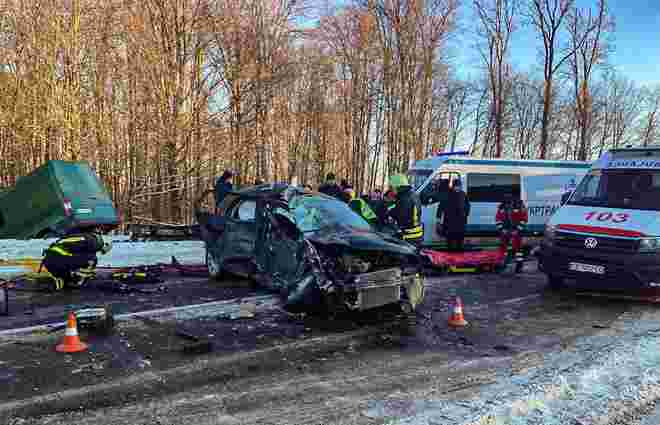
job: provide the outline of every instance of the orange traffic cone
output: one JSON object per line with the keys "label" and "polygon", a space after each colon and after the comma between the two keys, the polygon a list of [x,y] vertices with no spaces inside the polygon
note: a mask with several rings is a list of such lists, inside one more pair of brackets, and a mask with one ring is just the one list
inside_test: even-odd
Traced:
{"label": "orange traffic cone", "polygon": [[80,341],[78,334],[76,320],[74,313],[70,312],[68,317],[66,330],[64,338],[61,344],[57,345],[56,350],[58,352],[69,353],[85,351],[88,349],[88,345]]}
{"label": "orange traffic cone", "polygon": [[452,307],[452,312],[447,323],[451,326],[458,327],[463,327],[468,325],[468,322],[464,319],[463,310],[463,306],[462,301],[460,297],[456,297]]}

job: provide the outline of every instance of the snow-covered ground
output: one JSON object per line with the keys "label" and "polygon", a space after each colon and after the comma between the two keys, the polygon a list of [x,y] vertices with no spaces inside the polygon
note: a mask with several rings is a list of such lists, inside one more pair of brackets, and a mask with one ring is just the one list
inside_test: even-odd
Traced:
{"label": "snow-covered ground", "polygon": [[[99,265],[118,267],[160,263],[169,263],[173,255],[180,263],[197,264],[205,263],[205,250],[203,241],[179,241],[157,242],[129,242],[127,237],[113,237],[113,249],[108,255],[99,255]],[[42,253],[55,239],[45,240],[39,239],[37,240],[0,240],[0,259],[7,260],[25,258],[40,258]]]}
{"label": "snow-covered ground", "polygon": [[[660,314],[646,314],[638,320],[628,318],[621,321],[619,326],[625,334],[614,336],[604,335],[585,338],[579,341],[573,349],[547,355],[543,365],[525,374],[508,377],[505,370],[495,383],[477,391],[473,400],[453,401],[440,399],[432,400],[406,400],[399,399],[374,401],[366,414],[373,418],[399,418],[386,423],[390,425],[457,425],[564,425],[605,423],[597,419],[616,416],[618,406],[653,403],[660,396]],[[660,412],[654,412],[643,425],[657,425],[653,418],[660,419]],[[400,406],[406,406],[404,415]]]}

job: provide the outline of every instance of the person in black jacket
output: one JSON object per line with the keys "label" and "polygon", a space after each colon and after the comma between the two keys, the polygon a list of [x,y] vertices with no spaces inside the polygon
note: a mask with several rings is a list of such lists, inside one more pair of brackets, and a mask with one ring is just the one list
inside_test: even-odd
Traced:
{"label": "person in black jacket", "polygon": [[319,192],[320,192],[329,196],[332,196],[340,200],[343,200],[344,196],[343,192],[339,185],[336,182],[336,176],[332,173],[328,173],[326,177],[326,182],[319,187]]}
{"label": "person in black jacket", "polygon": [[232,180],[234,176],[233,172],[229,170],[225,170],[221,177],[216,181],[215,190],[215,194],[216,208],[220,209],[223,201],[226,195],[233,190],[233,185]]}
{"label": "person in black jacket", "polygon": [[465,230],[470,210],[470,203],[465,193],[462,189],[461,183],[458,179],[453,181],[452,190],[448,193],[447,200],[444,210],[444,219],[443,226],[449,251],[464,251],[464,246]]}
{"label": "person in black jacket", "polygon": [[92,229],[58,239],[45,250],[44,254],[43,265],[58,281],[57,287],[61,288],[63,286],[77,288],[81,287],[85,281],[95,276],[95,268],[97,264],[97,251],[106,254],[112,249],[111,241],[105,241],[100,233]]}
{"label": "person in black jacket", "polygon": [[421,203],[418,195],[414,192],[405,175],[401,174],[397,174],[390,177],[390,186],[396,193],[396,202],[393,208],[390,209],[388,215],[393,218],[399,227],[402,233],[402,239],[419,246],[423,240],[423,225],[421,219]]}

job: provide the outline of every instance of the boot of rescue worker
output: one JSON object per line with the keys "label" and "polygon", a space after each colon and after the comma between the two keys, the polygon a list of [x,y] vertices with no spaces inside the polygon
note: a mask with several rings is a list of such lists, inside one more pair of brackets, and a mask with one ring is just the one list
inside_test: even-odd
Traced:
{"label": "boot of rescue worker", "polygon": [[520,233],[517,231],[512,234],[511,238],[512,252],[512,256],[516,262],[521,262],[525,259],[522,250],[522,239]]}

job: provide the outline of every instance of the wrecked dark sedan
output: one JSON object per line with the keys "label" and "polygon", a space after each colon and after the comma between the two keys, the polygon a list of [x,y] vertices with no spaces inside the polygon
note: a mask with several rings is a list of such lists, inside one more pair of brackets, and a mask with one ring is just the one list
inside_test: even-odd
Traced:
{"label": "wrecked dark sedan", "polygon": [[217,279],[224,271],[254,279],[258,285],[279,293],[284,297],[286,309],[292,312],[365,310],[388,305],[399,304],[403,311],[411,312],[422,302],[424,295],[424,282],[422,272],[423,259],[413,245],[377,231],[343,202],[323,194],[307,192],[298,187],[287,185],[261,185],[229,193],[216,213],[196,208],[196,214],[207,249],[207,263],[210,275]]}

